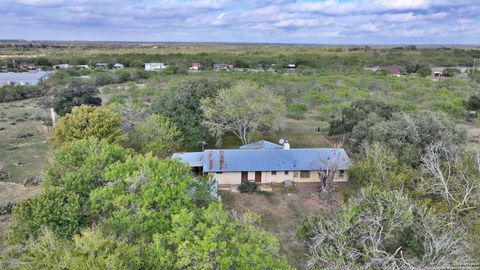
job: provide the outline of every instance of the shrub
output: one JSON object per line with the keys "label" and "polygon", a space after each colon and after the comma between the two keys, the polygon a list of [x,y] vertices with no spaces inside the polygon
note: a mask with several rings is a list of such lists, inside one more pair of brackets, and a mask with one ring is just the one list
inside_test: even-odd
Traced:
{"label": "shrub", "polygon": [[247,182],[241,184],[238,188],[238,190],[242,193],[251,193],[257,190],[257,184],[254,182],[247,181]]}

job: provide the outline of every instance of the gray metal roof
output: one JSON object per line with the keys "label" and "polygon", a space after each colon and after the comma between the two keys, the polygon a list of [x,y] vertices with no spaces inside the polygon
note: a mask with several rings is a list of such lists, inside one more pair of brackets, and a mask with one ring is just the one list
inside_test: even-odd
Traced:
{"label": "gray metal roof", "polygon": [[[318,171],[331,169],[334,158],[335,148],[311,148],[307,149],[279,149],[257,150],[226,149],[224,150],[205,150],[204,152],[182,153],[177,153],[172,156],[178,158],[184,161],[192,167],[197,166],[202,166],[204,172],[228,172],[251,171],[288,171],[303,170]],[[342,149],[336,151],[337,161],[337,169],[342,170],[347,169],[350,161],[346,152]]]}
{"label": "gray metal roof", "polygon": [[257,149],[283,149],[283,146],[278,144],[273,143],[268,141],[262,140],[259,141],[241,146],[240,145],[240,149],[248,149],[252,150]]}

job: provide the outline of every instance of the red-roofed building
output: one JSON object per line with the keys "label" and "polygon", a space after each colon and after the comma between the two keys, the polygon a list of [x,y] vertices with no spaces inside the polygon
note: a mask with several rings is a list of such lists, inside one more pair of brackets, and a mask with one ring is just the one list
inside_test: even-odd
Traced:
{"label": "red-roofed building", "polygon": [[400,67],[399,67],[395,65],[390,65],[386,66],[380,66],[379,69],[380,71],[384,71],[395,76],[399,77],[401,75],[401,71]]}
{"label": "red-roofed building", "polygon": [[201,66],[202,65],[198,62],[192,62],[190,68],[188,69],[193,70],[199,70]]}

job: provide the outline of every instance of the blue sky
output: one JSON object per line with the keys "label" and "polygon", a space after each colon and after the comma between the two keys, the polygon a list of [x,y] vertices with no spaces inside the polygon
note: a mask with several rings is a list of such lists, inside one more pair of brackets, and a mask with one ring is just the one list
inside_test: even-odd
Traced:
{"label": "blue sky", "polygon": [[323,1],[305,0],[292,1],[278,0],[248,0],[242,1],[210,0],[55,0],[0,0],[0,39],[82,40],[141,41],[242,42],[349,44],[480,44],[480,0],[327,0]]}

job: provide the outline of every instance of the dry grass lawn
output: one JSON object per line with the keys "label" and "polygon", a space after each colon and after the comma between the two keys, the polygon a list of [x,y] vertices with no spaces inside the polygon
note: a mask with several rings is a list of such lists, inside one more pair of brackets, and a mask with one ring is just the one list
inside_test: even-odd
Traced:
{"label": "dry grass lawn", "polygon": [[[221,195],[223,202],[227,210],[244,211],[249,210],[261,215],[261,226],[266,230],[274,234],[280,241],[283,253],[287,256],[289,263],[298,269],[304,269],[305,255],[305,247],[303,243],[296,238],[296,231],[303,219],[321,211],[325,208],[318,195],[318,186],[310,184],[308,185],[298,185],[289,189],[282,186],[275,186],[272,193],[263,192],[251,193],[253,194],[240,193],[222,192]],[[335,197],[338,202],[343,200],[342,191],[349,187],[343,186],[339,186],[336,190]]]}

